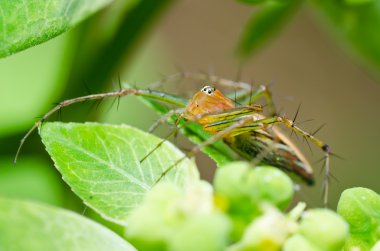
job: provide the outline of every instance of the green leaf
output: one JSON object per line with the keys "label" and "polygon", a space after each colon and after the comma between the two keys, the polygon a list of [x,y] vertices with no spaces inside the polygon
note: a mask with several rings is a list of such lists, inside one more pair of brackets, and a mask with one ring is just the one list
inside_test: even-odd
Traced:
{"label": "green leaf", "polygon": [[61,250],[68,251],[87,250],[96,251],[117,250],[124,251],[136,249],[116,234],[100,225],[85,218],[75,213],[45,205],[29,202],[0,198],[0,250],[15,251],[32,251],[53,250],[57,251]]}
{"label": "green leaf", "polygon": [[199,176],[193,162],[186,158],[175,166],[172,165],[185,156],[167,140],[142,162],[139,162],[163,140],[127,125],[120,126],[91,123],[80,124],[76,123],[45,123],[40,130],[42,140],[55,163],[56,168],[62,173],[64,179],[78,196],[88,205],[105,218],[122,225],[126,225],[129,212],[139,204],[144,196],[148,192],[161,176],[169,167],[174,167],[161,180],[171,182],[181,186],[185,186]]}
{"label": "green leaf", "polygon": [[10,1],[1,1],[0,14],[0,57],[4,57],[46,41],[62,33],[71,28],[86,18],[109,4],[113,0],[65,0],[67,1],[53,0],[48,1],[42,0],[14,0]]}
{"label": "green leaf", "polygon": [[288,17],[294,12],[301,2],[302,1],[296,0],[289,1],[269,1],[261,4],[259,10],[253,14],[246,27],[237,49],[238,56],[244,59],[248,58],[258,48],[273,35],[285,22]]}
{"label": "green leaf", "polygon": [[330,27],[333,34],[334,35],[342,39],[349,48],[349,52],[353,52],[370,65],[375,67],[378,73],[380,72],[380,34],[379,30],[380,24],[380,1],[361,1],[357,0],[346,1],[345,5],[342,1],[320,0],[314,0],[313,3],[319,8],[321,16],[326,20]]}

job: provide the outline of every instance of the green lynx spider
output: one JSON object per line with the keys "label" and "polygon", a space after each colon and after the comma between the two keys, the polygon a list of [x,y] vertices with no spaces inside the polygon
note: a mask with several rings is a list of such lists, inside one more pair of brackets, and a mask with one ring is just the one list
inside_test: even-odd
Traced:
{"label": "green lynx spider", "polygon": [[[176,116],[175,124],[179,127],[183,127],[187,124],[179,123],[181,120],[197,122],[211,135],[201,143],[193,147],[185,156],[192,156],[203,148],[212,145],[216,140],[221,139],[234,151],[243,158],[251,160],[256,164],[263,162],[286,170],[294,173],[300,177],[308,184],[314,184],[313,169],[301,152],[291,140],[282,133],[276,125],[281,124],[309,140],[324,152],[324,166],[326,175],[324,181],[324,201],[326,205],[328,198],[329,158],[331,154],[329,146],[309,133],[300,128],[291,120],[283,116],[275,115],[275,110],[270,93],[265,86],[260,86],[254,92],[251,86],[245,83],[228,80],[203,74],[185,72],[168,76],[165,80],[151,84],[150,88],[156,87],[167,81],[184,78],[208,83],[189,100],[169,94],[148,89],[128,88],[122,88],[118,91],[88,95],[63,101],[59,103],[36,122],[21,140],[14,162],[16,162],[23,144],[32,132],[38,128],[47,119],[53,114],[63,108],[73,104],[91,100],[100,100],[111,97],[121,97],[133,95],[142,97],[152,104],[165,103],[180,107],[172,110],[162,104],[160,110],[164,114],[160,121],[174,121],[172,116]],[[234,102],[225,96],[217,89],[209,85],[212,85],[231,87],[238,91],[234,93]],[[265,97],[269,110],[270,116],[263,115],[262,106],[252,103],[262,96]],[[165,175],[175,164],[164,172],[161,177]],[[176,163],[182,162],[181,158]],[[236,105],[238,103],[247,105]],[[159,124],[155,124],[154,128]]]}

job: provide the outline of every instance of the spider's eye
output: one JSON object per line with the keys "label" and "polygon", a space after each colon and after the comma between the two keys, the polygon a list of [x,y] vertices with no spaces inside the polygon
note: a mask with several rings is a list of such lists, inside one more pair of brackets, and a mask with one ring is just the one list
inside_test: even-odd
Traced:
{"label": "spider's eye", "polygon": [[206,86],[202,88],[201,91],[208,95],[211,95],[215,90],[215,88],[208,86]]}

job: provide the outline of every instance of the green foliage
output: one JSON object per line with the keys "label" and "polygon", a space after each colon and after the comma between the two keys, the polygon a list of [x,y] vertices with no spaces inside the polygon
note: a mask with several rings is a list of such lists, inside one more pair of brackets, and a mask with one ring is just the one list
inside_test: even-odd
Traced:
{"label": "green foliage", "polygon": [[[156,137],[129,126],[117,126],[92,123],[45,123],[40,129],[42,140],[64,179],[75,193],[88,205],[105,218],[125,227],[125,238],[139,250],[226,250],[233,251],[256,250],[293,250],[340,251],[345,245],[345,251],[358,246],[365,250],[369,250],[379,241],[380,205],[380,196],[368,189],[361,188],[344,191],[338,207],[338,214],[328,209],[311,209],[303,213],[305,205],[301,203],[288,213],[284,210],[289,206],[293,196],[293,183],[289,177],[277,168],[267,166],[253,168],[248,162],[232,162],[218,169],[214,181],[214,186],[200,179],[193,162],[186,158],[178,162],[184,155],[170,143],[166,141],[143,161],[141,161],[161,140]],[[156,184],[158,177],[174,163],[179,165],[172,169]],[[53,221],[59,227],[74,227],[63,217],[62,223]],[[8,241],[15,235],[23,234],[16,231],[2,237]],[[33,237],[39,245],[52,245],[43,241],[39,242],[39,237]],[[1,213],[0,220],[8,219],[7,213]],[[121,245],[118,241],[110,239],[114,245]],[[23,206],[16,203],[13,207],[18,208]],[[50,220],[52,216],[43,212]],[[27,223],[32,226],[39,223]],[[27,219],[34,219],[26,214]],[[25,219],[15,216],[20,221]]]}
{"label": "green foliage", "polygon": [[[125,66],[125,62],[130,59],[137,47],[140,46],[140,39],[145,33],[155,19],[161,12],[172,0],[131,0],[127,1],[120,1],[119,3],[121,10],[126,9],[124,12],[119,10],[120,20],[116,25],[117,27],[112,36],[108,40],[109,33],[114,27],[104,31],[102,35],[99,39],[103,40],[106,36],[105,42],[98,47],[94,48],[93,55],[88,58],[86,66],[80,74],[85,79],[92,85],[99,86],[103,85],[120,73],[120,68]],[[93,41],[90,39],[88,46],[92,45]],[[98,28],[95,23],[95,31]]]}
{"label": "green foliage", "polygon": [[[108,219],[126,227],[125,237],[136,247],[141,250],[218,250],[227,249],[232,251],[245,250],[294,250],[339,251],[345,244],[346,250],[356,245],[369,250],[378,240],[380,197],[375,193],[367,189],[348,190],[343,194],[337,210],[344,218],[327,209],[311,209],[298,221],[305,206],[301,205],[287,214],[282,211],[288,207],[293,195],[293,184],[290,178],[276,167],[262,167],[254,168],[246,162],[233,162],[218,169],[214,180],[215,192],[211,185],[200,180],[191,160],[184,159],[155,185],[154,184],[165,170],[184,155],[167,141],[144,160],[140,162],[161,140],[154,136],[128,126],[116,126],[91,123],[79,124],[45,123],[40,130],[41,137],[56,166],[72,189],[92,208]],[[350,236],[347,241],[350,226]]]}
{"label": "green foliage", "polygon": [[[126,125],[121,126],[105,125],[94,123],[77,124],[73,123],[55,123],[45,123],[40,129],[42,140],[55,163],[56,167],[62,174],[64,179],[78,196],[88,205],[104,217],[122,225],[126,224],[126,218],[129,212],[140,203],[144,196],[160,177],[162,173],[184,155],[170,143],[166,141],[144,161],[139,162],[162,140],[156,137]],[[184,159],[162,178],[166,181],[171,181],[178,185],[182,185],[190,181],[198,175],[193,163],[189,159]]]}
{"label": "green foliage", "polygon": [[[299,222],[299,219],[305,206],[301,204],[288,213],[275,206],[279,199],[266,195],[276,191],[280,193],[282,189],[292,191],[292,182],[288,182],[288,177],[277,169],[267,167],[259,169],[247,169],[249,164],[242,162],[235,162],[218,169],[214,182],[215,192],[207,182],[195,182],[184,188],[160,182],[152,191],[148,193],[141,205],[133,210],[128,220],[129,224],[126,234],[128,240],[140,250],[221,250],[237,251],[250,250],[279,250],[283,247],[288,250],[341,251],[348,234],[348,225],[339,215],[328,209],[314,209],[307,211]],[[292,192],[284,196],[279,196],[287,201],[292,197]],[[268,182],[257,182],[259,178]],[[308,249],[299,249],[298,247],[308,247]],[[232,176],[232,170],[237,172]]]}
{"label": "green foliage", "polygon": [[2,198],[0,196],[0,250],[15,251],[27,250],[30,251],[53,250],[75,251],[80,250],[105,251],[111,250],[130,251],[135,250],[131,245],[108,229],[77,214],[69,211],[35,203]]}
{"label": "green foliage", "polygon": [[[281,171],[272,167],[253,168],[246,162],[230,162],[235,158],[221,141],[202,149],[220,165],[230,163],[218,169],[214,181],[214,186],[199,179],[194,163],[186,157],[173,168],[172,164],[185,156],[167,141],[142,162],[141,160],[162,140],[128,126],[115,126],[92,123],[82,124],[46,123],[39,129],[42,140],[64,180],[84,203],[123,230],[124,237],[141,250],[282,250],[286,251],[309,250],[322,251],[347,250],[378,250],[380,243],[380,196],[369,189],[359,188],[346,190],[339,201],[338,214],[326,209],[309,209],[303,214],[306,205],[301,203],[289,212],[285,211],[293,197],[293,184],[290,178]],[[51,46],[59,46],[60,54],[46,47],[41,49],[52,57],[63,58],[66,64],[46,58],[47,66],[37,64],[44,61],[39,53],[31,57],[30,64],[24,64],[24,54],[7,60],[1,82],[9,82],[10,76],[17,75],[19,83],[17,89],[1,88],[3,93],[17,93],[17,97],[22,97],[24,88],[30,98],[42,93],[38,108],[23,97],[13,106],[1,106],[0,113],[1,121],[0,134],[5,135],[21,129],[31,123],[27,114],[36,114],[62,91],[66,80],[69,97],[78,96],[78,82],[86,80],[96,89],[101,89],[126,59],[130,59],[141,36],[157,14],[170,0],[119,1],[118,11],[99,17],[78,29],[76,39],[56,40]],[[130,244],[104,227],[71,212],[29,202],[0,198],[0,250],[135,250]],[[112,0],[26,1],[1,1],[0,18],[0,57],[4,57],[49,40],[71,28],[106,6]],[[380,1],[366,0],[314,1],[313,8],[327,19],[332,31],[380,71],[380,32]],[[4,158],[0,161],[0,195],[9,197],[29,198],[67,207],[71,194],[63,192],[64,187],[40,159],[28,158],[11,171]],[[263,45],[281,28],[301,4],[302,0],[239,0],[257,8],[248,22],[238,48],[240,59],[247,59]],[[181,129],[183,134],[195,143],[199,143],[210,137],[197,125],[192,124]],[[154,101],[145,100],[148,105],[162,115],[170,108]],[[178,99],[175,105],[184,106],[186,99]],[[155,184],[167,168],[173,169]],[[16,98],[12,95],[6,95],[9,104]],[[7,141],[2,141],[5,150],[11,149]],[[67,42],[73,43],[69,50],[64,50]],[[30,81],[33,74],[42,77]],[[120,18],[106,19],[115,14]],[[41,82],[41,88],[34,83]],[[17,141],[10,137],[11,142]]]}
{"label": "green foliage", "polygon": [[111,2],[111,0],[71,0],[65,1],[53,0],[49,1],[39,0],[30,0],[28,1],[16,0],[10,1],[1,1],[0,28],[0,57],[4,57],[19,51],[46,41],[62,33],[76,25],[90,15],[101,9]]}
{"label": "green foliage", "polygon": [[[380,2],[372,0],[310,0],[313,10],[326,21],[327,28],[331,30],[334,36],[340,38],[339,42],[345,44],[349,53],[358,55],[360,59],[369,65],[378,73],[380,72],[380,47],[378,46],[380,42],[380,34],[377,29],[380,25]],[[246,26],[238,47],[238,54],[242,59],[246,59],[258,50],[258,48],[266,42],[269,38],[273,37],[293,14],[299,5],[305,2],[300,0],[279,1],[275,0],[238,0],[238,1],[255,6],[257,10],[253,14]]]}
{"label": "green foliage", "polygon": [[380,27],[380,1],[361,0],[333,1],[327,0],[317,1],[313,1],[320,11],[320,14],[327,19],[334,34],[343,40],[347,44],[351,46],[360,57],[371,64],[375,70],[380,71],[380,34],[378,31],[378,27]]}
{"label": "green foliage", "polygon": [[238,46],[238,53],[241,58],[246,59],[262,45],[283,25],[290,14],[294,12],[301,2],[302,1],[296,0],[290,1],[266,1],[264,4],[260,5],[259,10],[253,14],[251,18],[248,22],[245,29],[244,33]]}

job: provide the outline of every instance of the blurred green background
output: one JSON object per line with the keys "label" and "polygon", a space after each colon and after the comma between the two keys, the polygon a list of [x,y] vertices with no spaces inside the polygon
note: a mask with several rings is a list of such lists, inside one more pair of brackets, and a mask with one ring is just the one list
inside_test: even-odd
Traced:
{"label": "blurred green background", "polygon": [[[380,187],[377,158],[380,154],[380,120],[379,116],[380,98],[379,74],[380,70],[380,47],[378,29],[380,9],[378,1],[361,0],[331,1],[290,1],[283,14],[276,5],[273,9],[271,1],[193,0],[171,1],[124,1],[118,0],[68,32],[44,43],[0,60],[0,195],[41,201],[81,212],[85,208],[61,179],[44,149],[36,132],[26,143],[16,166],[12,164],[20,139],[38,118],[52,108],[52,103],[93,92],[114,90],[118,78],[142,88],[152,82],[159,81],[163,76],[178,72],[178,67],[187,71],[211,72],[221,77],[269,85],[273,93],[275,102],[283,114],[293,117],[299,104],[302,104],[298,120],[315,119],[301,126],[312,132],[322,124],[327,125],[316,135],[331,146],[332,151],[345,159],[333,158],[331,162],[332,172],[338,181],[332,179],[330,193],[330,206],[334,208],[341,192],[347,188],[357,186],[368,187],[379,193]],[[101,103],[97,110],[92,104],[80,104],[63,109],[61,117],[52,116],[63,121],[99,121],[113,123],[127,123],[146,130],[158,117],[132,96],[122,99],[119,110],[109,102]],[[318,183],[313,187],[303,186],[297,196],[312,206],[322,206],[320,163],[314,166]],[[216,164],[200,153],[196,159],[204,178],[211,179]],[[313,163],[323,156],[319,149],[313,148],[312,154],[304,143],[293,136]],[[189,147],[181,139],[180,147]],[[187,89],[198,90],[198,85]]]}

